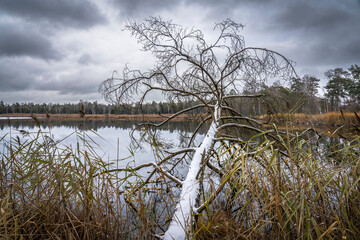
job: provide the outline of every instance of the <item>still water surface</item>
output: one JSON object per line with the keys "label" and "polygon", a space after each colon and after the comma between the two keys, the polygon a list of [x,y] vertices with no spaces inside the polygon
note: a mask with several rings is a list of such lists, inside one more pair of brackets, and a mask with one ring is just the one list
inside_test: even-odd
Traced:
{"label": "still water surface", "polygon": [[[128,164],[136,165],[154,160],[151,150],[150,145],[143,143],[141,145],[142,149],[138,149],[131,153],[133,150],[130,146],[131,141],[130,132],[137,127],[134,123],[125,121],[65,121],[61,122],[41,121],[39,127],[33,120],[9,119],[0,119],[0,139],[5,135],[4,140],[8,141],[18,137],[22,141],[35,136],[40,129],[43,133],[43,136],[47,136],[57,142],[57,147],[68,146],[76,149],[77,143],[82,144],[82,138],[95,142],[94,147],[96,152],[102,159],[111,163],[116,163],[117,167],[124,166]],[[189,133],[197,127],[195,123],[190,124],[182,122],[170,122],[159,130],[160,136],[168,144],[175,148],[179,146],[184,138],[183,136]],[[200,130],[200,136],[197,138],[198,142],[202,140],[206,131],[206,126]],[[20,132],[22,130],[30,133],[30,135],[26,136]],[[0,145],[0,152],[6,152],[6,149]],[[135,131],[135,136],[139,138],[139,133]],[[118,159],[124,159],[128,158],[123,161],[115,161]]]}
{"label": "still water surface", "polygon": [[[130,132],[138,127],[130,121],[62,121],[54,122],[45,120],[40,122],[40,127],[31,119],[20,119],[16,118],[10,119],[4,118],[0,118],[0,139],[5,136],[4,140],[7,141],[18,137],[22,141],[34,137],[40,129],[43,133],[42,137],[48,136],[56,142],[58,142],[57,147],[68,146],[75,149],[78,143],[83,144],[82,138],[95,142],[94,147],[98,156],[110,163],[116,163],[116,167],[126,166],[127,164],[136,165],[147,162],[154,161],[154,157],[152,153],[150,145],[142,142],[141,149],[131,149],[131,141]],[[175,122],[169,122],[160,129],[158,137],[175,149],[187,142],[186,136],[195,130],[197,123]],[[340,139],[333,136],[319,139],[323,141],[321,148],[328,148],[325,146],[330,146],[341,143]],[[200,143],[206,133],[208,126],[204,125],[199,131],[199,135],[196,139],[196,144]],[[246,140],[256,133],[243,130],[241,134]],[[7,150],[1,140],[0,145],[0,153],[6,153]],[[22,130],[29,132],[31,136],[24,136],[20,131]],[[139,138],[140,133],[135,131],[135,137]],[[126,160],[118,161],[117,160],[126,158]]]}

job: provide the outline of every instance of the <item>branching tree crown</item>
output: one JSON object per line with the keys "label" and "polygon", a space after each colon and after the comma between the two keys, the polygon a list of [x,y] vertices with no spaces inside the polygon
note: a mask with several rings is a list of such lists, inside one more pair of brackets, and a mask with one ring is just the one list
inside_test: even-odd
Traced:
{"label": "branching tree crown", "polygon": [[126,27],[142,46],[144,51],[150,51],[156,58],[156,65],[146,73],[139,70],[131,70],[125,66],[121,77],[112,77],[102,83],[99,91],[104,95],[106,100],[119,103],[132,102],[138,100],[133,96],[140,96],[140,102],[144,101],[147,94],[152,91],[159,90],[166,96],[172,98],[197,100],[205,104],[210,100],[221,101],[231,89],[235,89],[239,93],[244,83],[256,80],[259,84],[270,77],[286,77],[293,71],[291,62],[276,52],[262,48],[246,47],[243,37],[239,33],[243,26],[228,19],[215,25],[214,30],[219,32],[218,37],[214,43],[207,44],[201,31],[191,28],[184,28],[169,21],[165,21],[156,17],[152,17],[141,23],[128,22]]}
{"label": "branching tree crown", "polygon": [[[246,128],[266,134],[271,134],[260,129],[257,121],[239,113],[228,105],[227,100],[242,97],[258,98],[261,94],[240,95],[243,86],[247,83],[256,82],[261,85],[268,79],[273,77],[290,78],[294,72],[292,63],[279,53],[266,49],[246,46],[243,38],[239,33],[243,26],[228,19],[215,25],[214,30],[218,32],[218,38],[212,43],[207,43],[201,31],[191,28],[184,28],[169,21],[164,21],[160,18],[152,17],[141,23],[128,22],[126,27],[138,40],[144,51],[149,51],[155,56],[156,62],[153,68],[146,72],[124,68],[122,76],[118,78],[113,76],[102,83],[100,89],[106,100],[121,103],[136,101],[141,105],[151,91],[161,91],[167,98],[181,100],[194,100],[195,105],[175,113],[164,121],[153,126],[160,126],[171,119],[195,109],[204,108],[208,114],[202,120],[191,136],[186,148],[171,152],[165,149],[154,162],[138,166],[132,169],[139,169],[145,167],[154,167],[153,171],[142,184],[148,184],[156,172],[176,183],[181,189],[180,199],[172,213],[172,219],[163,237],[165,239],[185,239],[191,226],[191,219],[194,213],[199,213],[205,209],[205,205],[199,205],[200,188],[203,183],[204,172],[208,171],[223,177],[225,169],[221,159],[215,157],[215,147],[217,142],[231,141],[238,143],[243,143],[241,136],[237,135],[237,131],[226,131],[230,128],[239,129]],[[200,146],[196,146],[194,142],[199,128],[207,121],[211,121],[209,129]],[[190,163],[188,172],[185,178],[176,174],[175,168],[180,161]],[[225,185],[220,185],[218,189],[209,197],[202,196],[208,206],[216,197]],[[176,163],[171,167],[171,159]],[[214,167],[215,162],[219,167]],[[160,144],[156,144],[158,150]]]}

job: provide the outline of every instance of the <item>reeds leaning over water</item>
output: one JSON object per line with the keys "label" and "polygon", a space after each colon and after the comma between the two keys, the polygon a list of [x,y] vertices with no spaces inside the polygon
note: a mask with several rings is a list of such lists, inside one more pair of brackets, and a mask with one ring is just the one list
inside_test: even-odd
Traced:
{"label": "reeds leaning over water", "polygon": [[[283,154],[268,140],[253,149],[248,146],[239,146],[225,147],[228,161],[223,177],[228,182],[221,198],[210,206],[198,217],[198,221],[194,229],[196,239],[357,239],[360,231],[360,138],[353,139],[343,144],[340,140],[335,144],[321,147],[315,139],[306,140],[299,137],[291,135],[283,139],[283,145],[287,154]],[[216,191],[216,185],[212,191]]]}
{"label": "reeds leaning over water", "polygon": [[102,175],[101,179],[92,177],[95,173],[102,172],[109,166],[94,154],[93,148],[95,144],[83,134],[78,134],[78,144],[73,148],[62,146],[54,141],[40,130],[33,138],[17,138],[5,142],[5,135],[1,140],[2,147],[1,162],[0,192],[1,210],[0,233],[1,239],[125,239],[128,235],[129,229],[133,228],[130,221],[126,223],[127,205],[120,201],[117,188],[122,180],[114,179],[112,175]]}
{"label": "reeds leaning over water", "polygon": [[[252,142],[236,144],[225,143],[217,148],[219,158],[225,161],[219,167],[220,176],[208,176],[209,181],[204,185],[200,201],[205,205],[204,211],[194,217],[196,221],[189,236],[195,239],[356,239],[360,233],[360,137],[333,143],[329,141],[321,143],[296,133],[281,137],[282,145],[275,147],[275,143],[268,140],[256,145]],[[8,136],[0,138],[2,146],[0,180],[0,235],[2,239],[154,239],[165,231],[176,202],[176,189],[159,176],[154,178],[151,185],[142,186],[142,177],[137,177],[137,172],[129,168],[126,174],[116,178],[116,173],[108,171],[111,167],[94,154],[93,147],[97,145],[83,133],[78,135],[79,143],[73,148],[63,146],[39,131],[33,138],[16,138],[6,142]],[[211,204],[207,204],[207,199],[216,191],[220,192]],[[211,179],[218,178],[218,182]]]}

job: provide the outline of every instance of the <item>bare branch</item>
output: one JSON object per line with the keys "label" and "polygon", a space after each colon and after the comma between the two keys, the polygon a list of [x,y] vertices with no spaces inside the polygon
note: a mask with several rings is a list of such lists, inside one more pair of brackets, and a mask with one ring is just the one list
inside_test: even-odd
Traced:
{"label": "bare branch", "polygon": [[223,97],[223,99],[239,98],[257,98],[265,96],[264,94],[256,94],[252,95],[228,95]]}
{"label": "bare branch", "polygon": [[106,173],[118,172],[125,171],[137,171],[143,168],[149,167],[152,166],[161,173],[167,177],[171,180],[175,182],[180,186],[182,185],[182,181],[177,178],[161,168],[154,162],[150,162],[148,163],[142,164],[134,167],[130,167],[118,168],[109,170],[96,174],[93,175],[93,177],[98,177],[96,176],[102,175]]}
{"label": "bare branch", "polygon": [[[152,53],[157,63],[145,73],[139,70],[130,70],[125,66],[122,77],[118,78],[113,76],[102,83],[99,90],[104,96],[106,100],[117,102],[134,102],[135,98],[141,107],[151,91],[159,91],[169,99],[196,101],[196,105],[176,112],[159,123],[144,123],[143,125],[151,126],[158,128],[173,119],[195,110],[207,109],[207,111],[187,142],[187,146],[191,146],[199,134],[199,130],[208,120],[213,119],[210,127],[199,147],[195,149],[185,149],[169,154],[166,149],[158,148],[159,145],[154,135],[150,135],[150,142],[156,144],[156,157],[168,155],[157,163],[148,163],[140,165],[131,170],[137,170],[150,166],[155,167],[143,184],[147,184],[157,171],[182,187],[180,199],[169,228],[164,235],[164,239],[171,239],[175,233],[177,239],[185,239],[187,229],[178,234],[179,226],[185,226],[191,215],[190,210],[201,192],[199,182],[206,171],[214,172],[222,176],[223,180],[218,188],[211,195],[205,204],[210,204],[216,197],[225,185],[227,175],[223,174],[224,169],[214,167],[211,163],[211,159],[219,159],[214,148],[215,143],[219,141],[226,145],[230,142],[243,145],[244,143],[239,135],[239,131],[227,131],[227,136],[222,131],[230,128],[241,129],[245,128],[272,137],[281,145],[280,139],[269,131],[262,129],[261,122],[247,116],[239,110],[232,108],[230,104],[238,99],[246,99],[250,101],[265,96],[257,91],[252,94],[236,95],[233,91],[238,92],[250,83],[255,83],[258,90],[269,78],[280,77],[286,79],[296,74],[292,62],[279,53],[264,48],[246,47],[244,38],[238,33],[244,26],[227,19],[215,25],[214,29],[219,35],[211,45],[207,43],[201,31],[193,28],[184,28],[169,21],[165,21],[158,17],[150,17],[141,23],[128,21],[126,27],[142,46],[143,50]],[[169,168],[171,173],[180,161],[191,159],[189,170],[184,182],[159,166],[176,157],[176,162]],[[200,212],[206,208],[204,204],[196,210]],[[126,169],[114,169],[110,171],[122,171]]]}

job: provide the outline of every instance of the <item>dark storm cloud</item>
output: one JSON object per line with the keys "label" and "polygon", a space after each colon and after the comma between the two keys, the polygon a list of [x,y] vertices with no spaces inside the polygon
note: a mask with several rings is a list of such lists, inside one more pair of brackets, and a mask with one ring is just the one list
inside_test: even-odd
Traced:
{"label": "dark storm cloud", "polygon": [[[298,74],[313,74],[316,69],[343,67],[347,68],[351,64],[360,63],[360,0],[354,0],[239,0],[72,0],[0,0],[0,91],[2,96],[8,93],[21,101],[18,91],[40,91],[48,95],[65,99],[81,94],[85,96],[97,93],[98,84],[117,66],[111,64],[121,55],[126,60],[136,59],[141,64],[147,65],[151,60],[142,59],[133,51],[126,51],[131,40],[116,38],[114,31],[125,18],[140,20],[150,16],[160,16],[167,20],[173,18],[175,23],[202,29],[206,35],[210,35],[213,24],[227,18],[246,25],[244,37],[249,45],[269,48],[280,52],[290,59],[296,61],[298,67],[307,70]],[[98,28],[91,28],[99,24],[104,24]],[[120,39],[120,44],[113,39]],[[207,31],[206,26],[211,27]],[[48,101],[54,101],[50,97]]]}
{"label": "dark storm cloud", "polygon": [[71,94],[89,94],[97,92],[99,83],[99,76],[92,76],[95,74],[89,73],[76,72],[72,74],[58,74],[51,70],[47,70],[42,66],[35,68],[31,63],[25,62],[19,59],[8,60],[4,59],[0,61],[0,92],[13,92],[15,93],[21,91],[28,90],[55,91],[62,95]]}
{"label": "dark storm cloud", "polygon": [[[78,67],[75,69],[71,69],[61,68],[55,71],[57,63],[49,65],[45,62],[38,60],[35,61],[31,59],[26,60],[22,58],[0,58],[0,92],[14,92],[15,96],[20,91],[28,90],[45,91],[43,92],[50,91],[56,92],[62,95],[69,94],[86,94],[97,93],[100,77],[99,75],[89,71],[89,68],[85,67],[85,68]],[[52,65],[55,68],[51,68]],[[22,96],[18,96],[20,99]],[[1,94],[0,95],[0,101],[1,99]]]}
{"label": "dark storm cloud", "polygon": [[0,0],[0,12],[11,16],[15,16],[32,21],[42,21],[47,23],[50,22],[54,26],[78,27],[83,28],[89,27],[106,21],[104,16],[100,12],[96,5],[89,1],[85,0],[80,1],[76,0],[5,0]]}
{"label": "dark storm cloud", "polygon": [[39,81],[40,82],[35,82],[36,88],[34,89],[38,90],[49,91],[58,91],[58,93],[63,95],[70,94],[88,94],[93,93],[98,91],[98,87],[99,83],[98,79],[91,79],[91,77],[88,78],[84,76],[67,76],[60,79],[45,82]]}
{"label": "dark storm cloud", "polygon": [[347,9],[346,6],[342,7],[338,5],[324,3],[320,5],[318,1],[311,2],[297,1],[293,1],[288,4],[280,14],[275,17],[275,21],[281,28],[286,30],[291,29],[297,29],[314,30],[322,32],[330,32],[337,29],[342,28],[347,28],[352,21],[356,19],[360,19],[359,15],[360,11],[353,11],[353,9]]}
{"label": "dark storm cloud", "polygon": [[50,41],[39,33],[32,29],[19,27],[10,25],[0,24],[0,56],[27,56],[40,58],[45,59],[59,59],[62,57],[58,51],[57,52]]}
{"label": "dark storm cloud", "polygon": [[[163,10],[172,9],[178,6],[184,6],[191,12],[194,6],[199,6],[210,11],[205,18],[211,23],[220,19],[231,18],[236,21],[239,21],[252,28],[249,30],[255,30],[260,37],[260,31],[269,36],[275,36],[278,41],[285,41],[292,39],[295,46],[284,46],[284,49],[278,49],[278,50],[291,53],[289,57],[302,64],[330,64],[334,65],[341,61],[346,64],[360,61],[360,44],[356,44],[359,38],[360,26],[360,0],[322,0],[314,1],[294,0],[290,1],[280,0],[258,0],[254,1],[248,0],[185,0],[173,1],[157,0],[153,1],[139,0],[112,0],[121,9],[122,15],[134,18],[142,18],[160,13]],[[265,44],[271,43],[269,39],[263,38]],[[257,40],[261,44],[262,38]],[[237,10],[235,15],[233,10]]]}
{"label": "dark storm cloud", "polygon": [[[196,5],[209,9],[217,10],[216,15],[223,14],[229,10],[233,9],[234,6],[237,6],[242,3],[260,2],[267,2],[264,0],[258,0],[254,1],[250,0],[221,0],[223,1],[215,0],[154,0],[150,1],[142,0],[112,0],[112,2],[115,6],[119,8],[122,17],[142,18],[158,14],[159,12],[164,10],[173,9],[181,5],[189,7]],[[221,7],[221,11],[219,11],[218,7]]]}
{"label": "dark storm cloud", "polygon": [[30,79],[31,79],[35,76],[28,69],[24,68],[21,66],[17,66],[16,67],[14,63],[9,63],[1,61],[0,62],[0,92],[15,91],[19,91],[27,89],[31,87],[31,83]]}
{"label": "dark storm cloud", "polygon": [[342,1],[333,0],[331,1],[290,1],[283,5],[280,11],[274,15],[271,30],[278,31],[278,35],[285,34],[296,34],[296,39],[298,55],[302,57],[304,64],[335,64],[341,62],[348,64],[360,61],[360,46],[359,41],[360,23],[360,1],[354,1],[350,0]]}
{"label": "dark storm cloud", "polygon": [[27,81],[19,81],[19,77],[18,74],[13,75],[5,72],[0,71],[0,92],[14,91],[15,90],[17,91],[27,89],[29,86],[29,82]]}
{"label": "dark storm cloud", "polygon": [[[112,0],[112,3],[120,8],[121,15],[129,17],[141,18],[153,15],[163,10],[174,8],[181,5],[186,5],[190,7],[190,9],[192,5],[198,5],[209,9],[218,10],[217,13],[219,15],[223,14],[228,11],[243,4],[264,4],[268,1],[264,0],[221,0],[223,1],[215,0],[154,0],[150,1],[144,0]],[[221,12],[218,8],[221,7]]]}
{"label": "dark storm cloud", "polygon": [[153,15],[155,13],[160,10],[176,6],[182,1],[178,0],[154,0],[150,1],[142,0],[112,0],[112,3],[119,8],[120,11],[122,16],[140,17]]}

